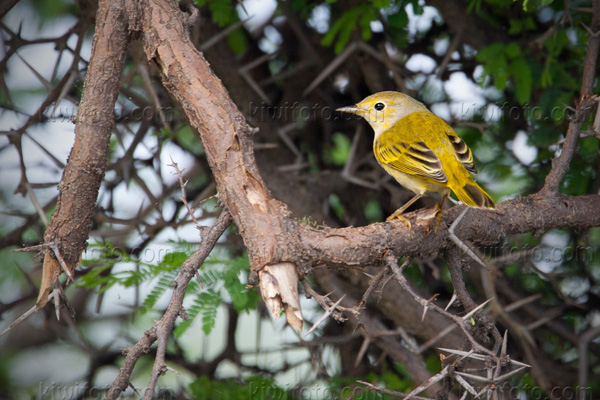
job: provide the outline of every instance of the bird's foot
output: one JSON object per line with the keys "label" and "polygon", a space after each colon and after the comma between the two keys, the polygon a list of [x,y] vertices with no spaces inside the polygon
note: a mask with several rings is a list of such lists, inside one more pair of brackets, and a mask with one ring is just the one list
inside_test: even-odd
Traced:
{"label": "bird's foot", "polygon": [[435,216],[434,221],[435,219],[434,231],[437,231],[438,228],[440,223],[443,211],[443,207],[438,204],[436,204],[435,209]]}
{"label": "bird's foot", "polygon": [[397,211],[390,215],[386,220],[387,222],[391,221],[395,219],[399,219],[401,221],[408,227],[409,231],[411,230],[412,226],[410,221],[403,214],[401,210],[397,210]]}

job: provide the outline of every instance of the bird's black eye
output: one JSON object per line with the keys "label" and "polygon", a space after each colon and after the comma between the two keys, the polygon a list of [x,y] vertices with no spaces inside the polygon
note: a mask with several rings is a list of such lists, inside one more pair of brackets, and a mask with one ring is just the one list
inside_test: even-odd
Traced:
{"label": "bird's black eye", "polygon": [[385,104],[384,104],[380,102],[379,102],[374,105],[375,110],[380,111],[381,111],[385,108]]}

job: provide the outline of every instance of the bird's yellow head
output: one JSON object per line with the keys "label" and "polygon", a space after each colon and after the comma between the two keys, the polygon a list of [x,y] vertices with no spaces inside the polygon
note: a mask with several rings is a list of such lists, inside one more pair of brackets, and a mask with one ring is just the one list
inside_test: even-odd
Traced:
{"label": "bird's yellow head", "polygon": [[393,126],[397,122],[404,117],[416,111],[427,111],[427,108],[421,103],[409,96],[395,91],[384,91],[373,94],[367,97],[355,105],[337,109],[337,111],[356,114],[364,118],[370,124],[374,131],[376,139],[385,131]]}

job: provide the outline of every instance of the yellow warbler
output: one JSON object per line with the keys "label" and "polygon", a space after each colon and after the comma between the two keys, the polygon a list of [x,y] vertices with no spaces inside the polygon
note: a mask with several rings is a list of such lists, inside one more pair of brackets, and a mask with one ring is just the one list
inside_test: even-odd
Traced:
{"label": "yellow warbler", "polygon": [[404,187],[417,194],[386,220],[397,218],[405,222],[410,228],[410,223],[402,214],[412,204],[428,192],[440,193],[443,201],[437,206],[436,229],[441,217],[443,205],[451,190],[455,193],[459,200],[471,207],[494,209],[495,203],[486,192],[478,186],[469,173],[477,173],[471,151],[463,140],[440,118],[431,112],[421,103],[407,95],[392,91],[383,91],[367,97],[354,106],[344,107],[336,111],[356,114],[366,119],[374,130],[373,150],[378,163]]}

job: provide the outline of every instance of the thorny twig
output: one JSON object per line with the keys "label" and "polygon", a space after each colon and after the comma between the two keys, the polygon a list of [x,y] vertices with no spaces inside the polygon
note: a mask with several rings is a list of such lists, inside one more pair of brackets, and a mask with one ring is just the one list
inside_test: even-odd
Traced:
{"label": "thorny twig", "polygon": [[105,399],[117,399],[123,390],[127,388],[132,371],[137,361],[149,348],[158,339],[158,348],[150,381],[144,395],[144,399],[152,399],[159,376],[166,372],[165,356],[167,339],[173,328],[176,319],[182,312],[182,304],[189,281],[195,276],[195,272],[208,256],[218,240],[232,221],[230,212],[224,209],[215,222],[206,233],[201,244],[194,254],[187,259],[180,268],[180,272],[173,283],[174,288],[169,305],[162,317],[156,324],[146,331],[144,335],[134,346],[127,349],[125,358],[118,375],[109,389]]}
{"label": "thorny twig", "polygon": [[[305,289],[307,297],[311,297],[315,299],[321,306],[325,310],[330,310],[328,315],[331,315],[336,321],[341,322],[347,321],[343,316],[341,311],[352,311],[356,316],[358,311],[344,307],[339,306],[340,301],[335,303],[329,298],[329,294],[327,295],[321,295],[314,290],[310,285],[308,281],[303,276],[300,280]],[[334,304],[337,304],[334,308]]]}
{"label": "thorny twig", "polygon": [[169,166],[175,169],[178,177],[178,181],[181,189],[181,196],[180,198],[184,204],[191,218],[198,229],[202,229],[203,227],[197,220],[194,214],[194,210],[190,206],[187,201],[185,188],[186,188],[188,181],[184,181],[183,176],[183,170],[180,170],[177,163],[171,159],[171,163]]}
{"label": "thorny twig", "polygon": [[[424,307],[427,305],[429,307],[434,311],[454,321],[459,326],[474,349],[483,354],[486,354],[493,357],[494,353],[481,345],[473,338],[470,331],[463,318],[458,317],[450,313],[445,311],[433,303],[431,304],[426,300],[420,297],[412,288],[402,273],[402,270],[410,263],[411,259],[406,259],[401,268],[399,267],[395,258],[393,255],[389,255],[387,259],[388,266],[390,267],[400,285],[420,304]],[[471,312],[479,310],[477,308]]]}

